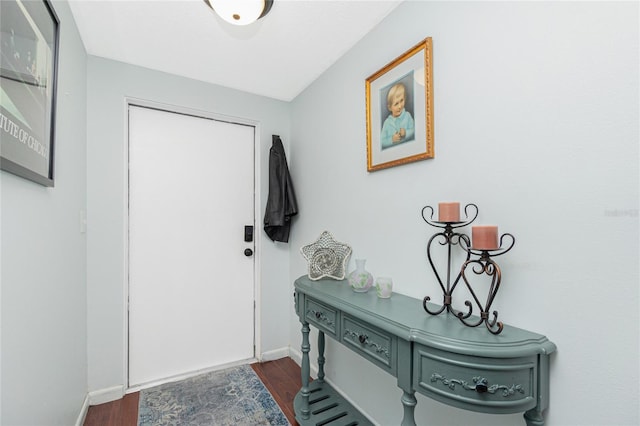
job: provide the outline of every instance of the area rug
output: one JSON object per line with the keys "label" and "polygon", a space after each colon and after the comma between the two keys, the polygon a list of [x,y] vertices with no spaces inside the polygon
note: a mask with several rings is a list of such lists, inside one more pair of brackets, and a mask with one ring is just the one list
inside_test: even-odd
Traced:
{"label": "area rug", "polygon": [[236,367],[208,373],[177,382],[166,384],[140,391],[138,426],[160,426],[249,425],[289,425],[289,422],[267,389],[249,365]]}

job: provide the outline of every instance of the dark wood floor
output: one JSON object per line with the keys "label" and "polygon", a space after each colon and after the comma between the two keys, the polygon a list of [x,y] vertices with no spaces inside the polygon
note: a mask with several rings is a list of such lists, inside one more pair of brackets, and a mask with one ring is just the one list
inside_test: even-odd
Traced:
{"label": "dark wood floor", "polygon": [[[283,358],[278,360],[252,364],[251,366],[270,392],[291,424],[297,426],[293,410],[293,400],[301,385],[300,367],[290,358]],[[90,407],[83,426],[137,426],[139,392],[128,394],[120,400]]]}

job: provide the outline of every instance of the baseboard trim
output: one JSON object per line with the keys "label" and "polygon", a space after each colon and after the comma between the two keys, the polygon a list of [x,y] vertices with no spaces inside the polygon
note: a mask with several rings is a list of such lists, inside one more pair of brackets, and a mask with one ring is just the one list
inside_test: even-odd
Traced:
{"label": "baseboard trim", "polygon": [[122,398],[125,394],[125,390],[123,385],[119,385],[108,388],[95,391],[89,392],[88,397],[89,405],[97,405],[118,400]]}
{"label": "baseboard trim", "polygon": [[282,348],[262,353],[260,357],[260,362],[266,362],[276,360],[290,356],[289,355],[289,347],[284,347],[286,348]]}
{"label": "baseboard trim", "polygon": [[75,426],[83,426],[90,406],[97,405],[118,400],[124,396],[124,386],[115,386],[110,388],[89,392],[85,396],[80,412],[75,423]]}
{"label": "baseboard trim", "polygon": [[289,349],[289,357],[293,359],[298,365],[301,365],[302,355],[302,353],[298,350],[290,346]]}
{"label": "baseboard trim", "polygon": [[90,404],[89,401],[89,394],[86,394],[82,405],[81,410],[75,423],[75,426],[83,426],[87,415]]}

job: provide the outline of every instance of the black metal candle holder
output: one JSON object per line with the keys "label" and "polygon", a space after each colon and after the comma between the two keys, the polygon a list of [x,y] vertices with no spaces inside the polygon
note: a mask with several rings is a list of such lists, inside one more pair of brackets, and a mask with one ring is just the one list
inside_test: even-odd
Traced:
{"label": "black metal candle holder", "polygon": [[[501,283],[501,269],[493,259],[510,251],[516,242],[512,234],[505,233],[499,238],[500,243],[498,248],[489,250],[472,248],[470,238],[466,235],[453,230],[469,225],[478,217],[478,207],[474,204],[467,204],[464,209],[466,217],[464,221],[454,222],[444,222],[432,220],[435,213],[433,206],[425,206],[422,210],[422,217],[429,225],[443,229],[430,238],[427,245],[427,258],[443,293],[443,303],[439,310],[434,311],[427,306],[432,297],[426,296],[423,300],[423,307],[426,312],[432,315],[437,315],[445,311],[453,313],[462,323],[470,327],[476,327],[484,323],[490,332],[497,335],[503,331],[503,323],[497,320],[499,314],[495,309],[490,320],[490,310]],[[464,303],[468,312],[458,311],[452,307],[452,295],[461,280],[464,282],[473,300],[480,311],[478,319],[471,319],[475,304],[468,299]],[[487,274],[491,280],[486,302],[482,304],[470,283],[466,272],[469,267],[477,275]],[[442,279],[432,259],[432,245],[434,241],[447,246],[447,259],[446,282]],[[458,273],[452,281],[452,246],[460,246],[466,253],[466,257]],[[511,240],[509,245],[502,247],[506,237]],[[472,255],[478,257],[472,259]],[[430,214],[426,215],[429,210]]]}
{"label": "black metal candle holder", "polygon": [[[432,220],[435,212],[432,206],[425,206],[422,210],[422,216],[427,224],[444,230],[435,234],[430,239],[427,245],[427,257],[429,262],[443,293],[443,303],[441,308],[437,311],[433,311],[428,308],[427,303],[431,300],[430,296],[426,296],[423,300],[423,306],[426,312],[432,315],[437,315],[446,310],[457,315],[451,304],[452,302],[452,294],[462,275],[462,269],[451,283],[452,255],[451,251],[453,246],[460,244],[460,241],[465,241],[466,247],[470,246],[469,239],[467,235],[456,232],[453,230],[470,224],[477,218],[478,212],[478,207],[474,204],[467,204],[464,209],[466,217],[465,221],[453,222],[443,222]],[[447,263],[446,280],[444,283],[437,270],[432,259],[432,244],[438,237],[442,237],[438,244],[447,246]],[[470,259],[470,251],[467,252],[466,262]],[[428,218],[425,214],[428,209],[431,212]],[[469,214],[472,209],[473,217]]]}
{"label": "black metal candle holder", "polygon": [[[515,243],[515,238],[510,233],[505,233],[500,238],[499,248],[491,250],[477,249],[473,249],[468,243],[468,239],[463,239],[460,245],[467,253],[467,259],[462,266],[460,274],[476,305],[480,311],[480,316],[478,320],[468,321],[473,312],[473,303],[467,299],[464,303],[468,309],[467,313],[455,312],[456,316],[466,325],[472,327],[476,327],[483,323],[492,334],[498,334],[502,332],[503,328],[503,323],[497,320],[499,313],[495,310],[492,312],[493,318],[489,320],[489,313],[492,304],[499,289],[501,281],[501,269],[493,258],[504,254],[511,250]],[[483,306],[469,282],[466,272],[469,266],[475,275],[481,275],[485,274],[491,278],[491,282],[487,296],[487,300]],[[506,237],[510,238],[512,243],[507,247],[503,249],[503,241]],[[471,255],[480,256],[476,259],[471,259]]]}

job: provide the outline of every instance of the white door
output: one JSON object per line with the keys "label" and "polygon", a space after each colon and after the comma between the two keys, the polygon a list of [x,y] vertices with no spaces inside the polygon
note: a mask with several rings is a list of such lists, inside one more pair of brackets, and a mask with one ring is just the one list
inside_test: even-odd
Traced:
{"label": "white door", "polygon": [[135,386],[254,357],[254,257],[243,252],[248,248],[253,249],[253,244],[244,240],[245,225],[254,226],[254,127],[142,107],[129,106],[129,386]]}

